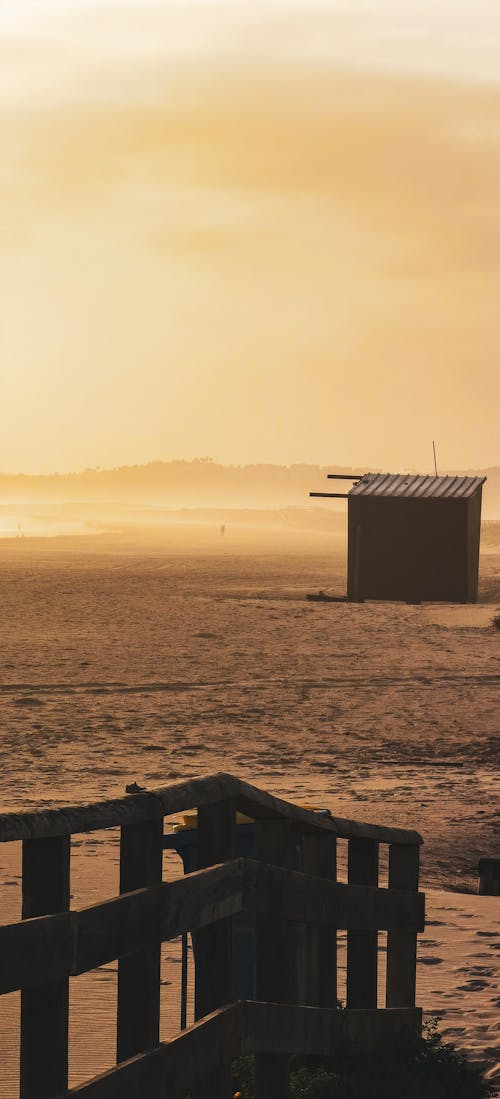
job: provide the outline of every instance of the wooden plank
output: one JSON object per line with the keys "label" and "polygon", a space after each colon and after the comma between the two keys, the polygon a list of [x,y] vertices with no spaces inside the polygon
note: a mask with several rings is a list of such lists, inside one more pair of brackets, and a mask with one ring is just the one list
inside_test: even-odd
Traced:
{"label": "wooden plank", "polygon": [[38,917],[0,927],[0,994],[32,987],[89,971],[116,959],[154,946],[159,942],[175,938],[184,931],[203,926],[243,911],[243,860],[234,860],[229,863],[194,873],[176,881],[134,891],[78,911]]}
{"label": "wooden plank", "polygon": [[183,932],[181,938],[181,991],[180,1014],[180,1029],[183,1030],[187,1028],[187,1008],[188,986],[188,932]]}
{"label": "wooden plank", "polygon": [[[306,925],[306,970],[305,999],[299,1002],[326,1008],[337,1008],[337,938],[335,905],[331,904],[330,924]],[[335,881],[336,877],[336,836],[316,834],[303,835],[303,873]]]}
{"label": "wooden plank", "polygon": [[152,946],[157,942],[175,938],[186,931],[198,929],[243,911],[243,860],[233,860],[228,863],[192,873],[183,878],[154,887],[138,890],[84,909],[74,915],[77,921],[75,959],[72,973],[82,973],[115,959]]}
{"label": "wooden plank", "polygon": [[361,571],[362,549],[362,526],[358,523],[355,529],[354,560],[354,589],[352,597],[348,596],[355,602],[362,602],[361,587]]}
{"label": "wooden plank", "polygon": [[[274,914],[295,921],[318,922],[328,935],[333,913],[338,927],[377,928],[423,930],[423,895],[395,889],[381,890],[312,880],[305,875],[259,864],[254,860],[236,859],[218,866],[195,872],[175,881],[134,891],[75,912],[40,917],[0,927],[0,993],[39,985],[48,979],[80,974],[123,956],[154,946],[157,942],[175,938],[184,931],[199,928],[241,912],[245,907],[262,915]],[[326,955],[322,949],[322,973],[333,996]],[[335,837],[321,836],[319,846],[335,844]],[[303,839],[315,842],[317,837],[309,836]]]}
{"label": "wooden plank", "polygon": [[[196,942],[195,1017],[200,1018],[231,1000],[232,986],[232,927],[230,918],[218,921],[198,932]],[[233,804],[229,801],[201,807],[198,814],[198,861],[200,869],[231,859],[234,847],[235,809]]]}
{"label": "wooden plank", "polygon": [[281,819],[257,819],[255,827],[255,859],[263,862],[269,865],[289,868],[290,822],[286,817]]}
{"label": "wooden plank", "polygon": [[[117,1061],[123,1061],[159,1043],[160,983],[160,943],[158,939],[157,944],[120,959],[118,967],[117,1054]],[[163,821],[159,819],[122,826],[120,849],[120,890],[123,894],[144,886],[156,886],[162,879],[163,833]]]}
{"label": "wooden plank", "polygon": [[[130,1059],[69,1092],[66,1099],[155,1099],[160,1096],[168,1096],[172,1099],[180,1099],[186,1089],[195,1087],[208,1076],[212,1076],[220,1066],[229,1063],[239,1055],[241,1047],[241,1009],[239,1004],[234,1004],[210,1014],[197,1023],[181,1032],[169,1042],[162,1043],[153,1050]],[[231,1091],[223,1093],[212,1092],[212,1099],[228,1099]]]}
{"label": "wooden plank", "polygon": [[350,929],[361,932],[396,929],[419,931],[424,927],[424,894],[401,890],[337,883],[280,868],[257,863],[253,860],[243,860],[245,909],[261,915],[274,913],[277,918],[301,921],[331,927],[332,913],[335,912],[335,926],[340,929]]}
{"label": "wooden plank", "polygon": [[[255,999],[287,1003],[293,993],[292,976],[296,968],[296,959],[291,954],[292,938],[288,924],[275,910],[266,893],[262,893],[261,880],[257,879],[257,893],[264,902],[261,907],[257,907],[255,925]],[[272,875],[278,868],[288,867],[290,847],[290,824],[288,820],[261,820],[256,823],[255,834],[255,854],[257,860],[263,860],[266,865],[256,869],[268,870]],[[289,1058],[286,1053],[277,1055],[273,1052],[259,1051],[255,1059],[255,1099],[289,1099]],[[287,891],[288,871],[279,868],[279,884],[282,891]]]}
{"label": "wooden plank", "polygon": [[59,914],[39,917],[0,927],[0,994],[25,989],[58,981],[68,977],[72,970],[74,934],[73,914],[67,912]]}
{"label": "wooden plank", "polygon": [[73,974],[81,974],[118,959],[156,948],[161,939],[162,910],[168,906],[169,883],[158,886],[135,890],[104,902],[84,908],[75,914],[77,921],[76,942]]}
{"label": "wooden plank", "polygon": [[[417,937],[415,932],[403,930],[388,931],[387,949],[386,1007],[411,1007],[415,1006],[416,980],[416,959]],[[392,889],[417,890],[419,877],[419,847],[391,845],[389,849],[389,885]]]}
{"label": "wooden plank", "polygon": [[[33,988],[25,988],[21,994],[20,1099],[49,1099],[67,1088],[68,1074],[68,1039],[69,983],[67,976]],[[70,840],[68,836],[30,840],[23,842],[22,867],[23,899],[22,904],[23,920],[65,911],[69,908],[70,888]]]}
{"label": "wooden plank", "polygon": [[[131,823],[163,817],[168,812],[182,811],[182,806],[175,805],[175,796],[171,799],[174,804],[172,809],[164,810],[162,797],[153,792],[143,792],[139,794],[87,804],[75,804],[55,809],[43,809],[20,813],[12,813],[0,814],[0,842],[4,842],[67,835],[117,827]],[[191,807],[193,803],[186,802],[186,808]]]}
{"label": "wooden plank", "polygon": [[[377,930],[359,930],[349,929],[347,936],[347,1006],[355,1008],[377,1008],[377,983],[378,937]],[[371,840],[349,840],[348,859],[348,881],[350,885],[378,886],[378,842]]]}
{"label": "wooden plank", "polygon": [[[290,1053],[319,1056],[346,1050],[350,1052],[376,1052],[385,1044],[390,1045],[411,1039],[421,1029],[421,1011],[416,1009],[352,1010],[338,1011],[291,1005],[248,1002],[220,1009],[151,1051],[129,1060],[69,1092],[68,1099],[124,1099],[144,1099],[145,1095],[182,1095],[182,1090],[196,1085],[205,1072],[212,1072],[219,1063],[235,1058],[240,1053],[272,1053],[282,1055]],[[212,1099],[227,1099],[215,1095]]]}
{"label": "wooden plank", "polygon": [[245,1002],[242,1006],[242,1052],[256,1054],[329,1056],[338,1052],[364,1055],[380,1051],[385,1046],[400,1045],[412,1040],[420,1032],[422,1014],[419,1009],[354,1009],[334,1010],[318,1009],[313,1007],[254,1002]]}
{"label": "wooden plank", "polygon": [[[226,1004],[232,1001],[232,918],[225,918],[217,921],[197,932],[193,939],[195,962],[195,1018],[199,1019]],[[232,859],[235,842],[235,806],[231,798],[218,803],[202,806],[198,810],[198,864],[200,869]],[[231,1093],[231,1063],[229,1059],[219,1064],[211,1073],[207,1071],[196,1087],[195,1099],[222,1099]]]}
{"label": "wooden plank", "polygon": [[267,893],[267,882],[265,871],[269,871],[268,877],[275,882],[275,892],[281,895],[283,901],[286,897],[289,870],[281,869],[275,877],[276,867],[286,867],[289,860],[290,829],[288,821],[258,821],[255,830],[255,858],[265,860],[265,866],[260,866],[258,862],[246,863],[250,874],[256,874],[253,911],[256,915],[255,948],[255,994],[257,999],[279,1002],[289,1002],[291,993],[290,978],[290,963],[288,945],[288,928],[278,904],[273,904],[273,897]]}
{"label": "wooden plank", "polygon": [[267,793],[226,773],[221,772],[214,775],[182,782],[117,799],[113,799],[88,805],[67,806],[59,809],[32,811],[25,813],[0,814],[0,842],[63,835],[115,827],[183,812],[198,806],[215,803],[230,798],[235,799],[236,808],[252,817],[265,819],[285,817],[291,821],[296,831],[327,831],[346,838],[355,837],[373,838],[385,843],[419,844],[423,841],[417,832],[315,814]]}
{"label": "wooden plank", "polygon": [[478,860],[478,874],[479,876],[478,889],[478,895],[496,896],[500,896],[500,858],[493,858],[484,857]]}
{"label": "wooden plank", "polygon": [[341,480],[345,480],[353,482],[358,481],[364,476],[363,474],[349,475],[337,474],[333,474],[329,473],[331,474],[327,474],[327,479]]}

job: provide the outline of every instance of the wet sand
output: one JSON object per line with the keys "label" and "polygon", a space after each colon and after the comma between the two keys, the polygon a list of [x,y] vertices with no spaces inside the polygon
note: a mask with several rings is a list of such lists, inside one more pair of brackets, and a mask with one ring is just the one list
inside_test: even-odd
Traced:
{"label": "wet sand", "polygon": [[[344,555],[312,552],[310,545],[285,556],[266,544],[250,556],[239,543],[200,554],[107,546],[105,553],[1,543],[2,619],[0,624],[1,798],[3,810],[115,796],[130,780],[149,787],[223,768],[290,799],[328,806],[340,815],[417,828],[424,836],[422,881],[429,894],[427,931],[420,948],[419,1001],[428,1012],[444,1012],[443,1033],[499,1073],[499,900],[472,896],[478,857],[499,852],[499,728],[500,634],[491,623],[500,606],[500,555],[493,549],[482,560],[482,603],[475,607],[311,604],[304,599],[307,591],[345,591]],[[72,1034],[78,1018],[84,1022],[85,1039],[72,1039],[72,1083],[113,1062],[112,1006],[116,977],[113,966],[72,982]],[[117,836],[110,833],[75,838],[72,887],[74,905],[112,895],[117,885]],[[19,845],[0,848],[0,921],[7,922],[20,914]],[[176,943],[164,947],[163,1033],[172,1033],[178,1018],[179,953]],[[13,1064],[16,1036],[16,996],[0,1000],[6,1054],[3,1059],[2,1099],[17,1095]]]}

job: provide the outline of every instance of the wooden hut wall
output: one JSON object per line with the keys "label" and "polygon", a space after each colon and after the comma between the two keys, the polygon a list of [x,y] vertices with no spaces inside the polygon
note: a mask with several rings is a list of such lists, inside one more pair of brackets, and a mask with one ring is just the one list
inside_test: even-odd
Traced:
{"label": "wooden hut wall", "polygon": [[467,531],[467,571],[468,575],[467,584],[467,601],[476,603],[478,595],[479,561],[481,522],[482,488],[480,487],[476,493],[467,500],[468,508]]}
{"label": "wooden hut wall", "polygon": [[478,517],[481,513],[477,495],[471,499],[383,497],[349,496],[348,532],[349,548],[348,573],[348,596],[349,600],[374,599],[415,601],[427,600],[464,602],[477,598],[477,566],[473,560],[478,551]]}

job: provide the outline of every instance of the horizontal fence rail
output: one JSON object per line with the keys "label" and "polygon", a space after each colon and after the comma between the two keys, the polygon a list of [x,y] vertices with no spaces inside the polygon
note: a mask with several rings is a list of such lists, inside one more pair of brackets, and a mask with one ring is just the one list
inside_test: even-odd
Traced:
{"label": "horizontal fence rail", "polygon": [[96,803],[21,813],[0,814],[0,842],[53,837],[100,830],[177,814],[191,809],[232,799],[236,809],[256,819],[285,819],[290,821],[296,831],[331,832],[342,838],[370,838],[382,843],[421,844],[423,839],[417,832],[358,822],[337,817],[323,817],[265,792],[231,775],[221,772],[212,776],[186,781],[120,798]]}
{"label": "horizontal fence rail", "polygon": [[[226,1099],[231,1093],[231,1061],[242,1052],[256,1057],[256,1099],[287,1099],[290,1054],[328,1055],[354,1046],[368,1052],[419,1033],[421,1013],[415,1006],[416,940],[424,925],[424,895],[418,892],[419,833],[314,814],[275,797],[229,775],[221,774],[97,804],[0,816],[0,842],[23,842],[23,921],[0,927],[0,995],[21,990],[20,1099],[61,1099],[64,1095],[91,1099],[182,1098],[189,1087],[195,1099]],[[117,1066],[85,1084],[68,1091],[68,980],[118,959]],[[77,910],[69,910],[70,834],[110,828],[120,824],[120,896]],[[195,1022],[166,1044],[159,1041],[161,943],[191,932],[195,957]],[[197,809],[198,869],[172,881],[162,881],[163,816]],[[254,999],[237,1000],[233,993],[233,920],[245,912],[254,927]],[[254,818],[255,857],[234,857],[237,810]],[[347,1005],[339,1011],[337,1001],[337,933],[347,930]],[[387,932],[386,1007],[377,1005],[378,932]],[[336,838],[348,840],[348,884],[336,881]],[[389,846],[388,887],[379,887],[379,844]],[[291,833],[301,835],[301,870],[289,868]]]}
{"label": "horizontal fence rail", "polygon": [[298,1050],[305,1055],[326,1057],[336,1053],[355,1054],[360,1052],[375,1054],[385,1044],[410,1042],[421,1026],[421,1011],[393,1009],[336,1011],[310,1007],[254,1002],[239,1002],[217,1010],[170,1041],[145,1054],[141,1055],[69,1092],[73,1099],[142,1099],[146,1095],[180,1095],[184,1089],[195,1087],[222,1064],[243,1054],[289,1055]]}
{"label": "horizontal fence rail", "polygon": [[33,987],[69,976],[77,976],[117,959],[177,937],[185,930],[196,931],[243,911],[328,928],[335,912],[335,929],[424,931],[424,895],[416,892],[341,884],[245,859],[238,859],[221,865],[194,872],[181,879],[148,889],[137,890],[114,899],[76,911],[35,918],[0,927],[0,994]]}

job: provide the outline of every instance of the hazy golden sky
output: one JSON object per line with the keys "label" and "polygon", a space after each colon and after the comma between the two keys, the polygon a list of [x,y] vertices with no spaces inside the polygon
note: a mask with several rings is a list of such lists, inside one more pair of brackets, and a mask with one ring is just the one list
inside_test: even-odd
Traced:
{"label": "hazy golden sky", "polygon": [[428,469],[432,460],[431,439],[437,438],[442,466],[457,468],[500,463],[500,231],[500,3],[496,0],[166,0],[0,0],[1,284],[0,470],[50,471],[207,454],[225,462],[298,461]]}

